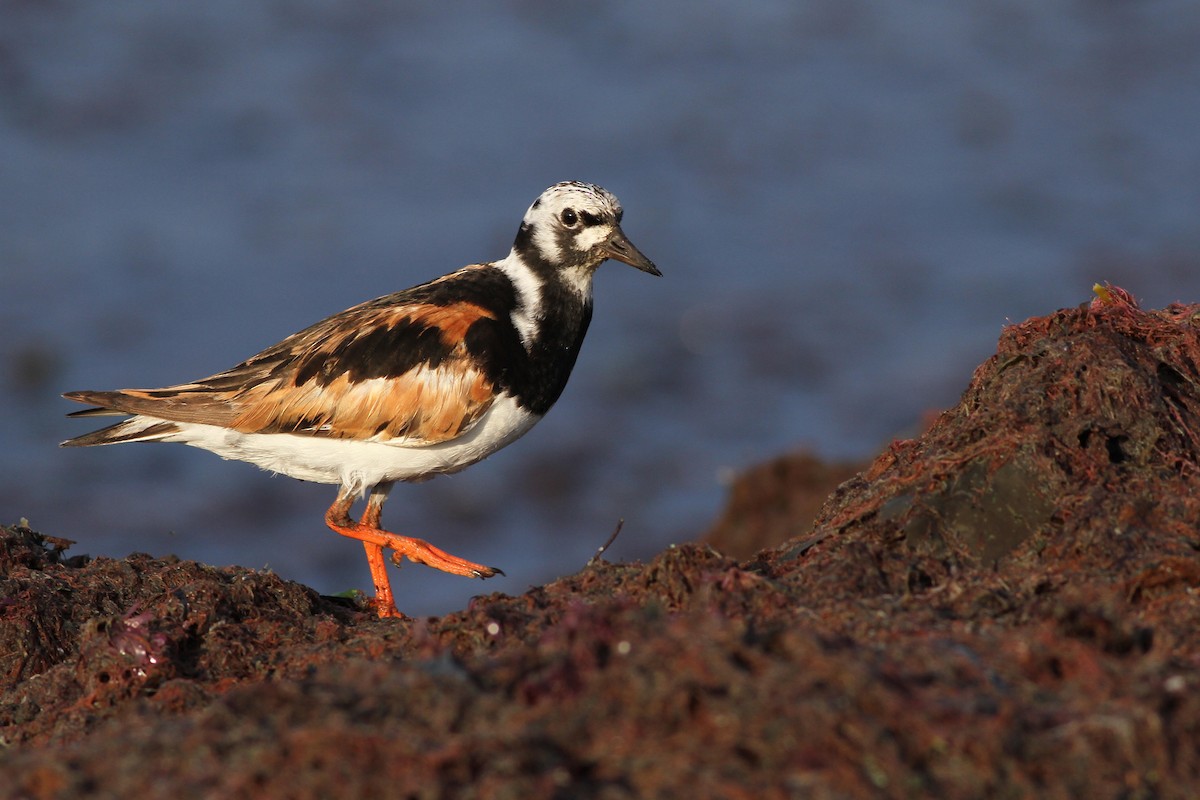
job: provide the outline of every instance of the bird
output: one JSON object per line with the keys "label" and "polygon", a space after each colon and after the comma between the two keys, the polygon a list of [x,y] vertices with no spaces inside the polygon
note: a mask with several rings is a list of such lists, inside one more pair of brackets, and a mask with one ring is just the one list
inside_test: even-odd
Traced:
{"label": "bird", "polygon": [[[68,417],[126,416],[121,422],[62,442],[63,447],[80,447],[133,442],[179,442],[290,477],[340,487],[324,518],[330,530],[363,543],[376,595],[366,603],[381,618],[405,616],[396,607],[383,552],[397,565],[407,559],[452,574],[483,579],[504,572],[449,554],[424,540],[383,529],[381,511],[393,485],[458,472],[517,440],[531,429],[561,396],[575,363],[592,316],[594,274],[604,261],[613,259],[655,276],[663,274],[622,231],[623,206],[611,192],[591,183],[565,180],[544,190],[526,211],[508,255],[499,260],[469,265],[426,283],[362,303],[313,324],[227,370],[202,379],[163,388],[67,392],[62,397],[92,406]],[[352,507],[367,498],[358,520],[351,519]]]}

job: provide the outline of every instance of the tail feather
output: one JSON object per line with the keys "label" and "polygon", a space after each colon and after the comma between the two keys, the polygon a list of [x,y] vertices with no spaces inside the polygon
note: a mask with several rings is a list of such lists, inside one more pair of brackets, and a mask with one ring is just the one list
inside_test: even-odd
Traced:
{"label": "tail feather", "polygon": [[124,410],[124,395],[120,392],[74,391],[63,394],[65,398],[96,406],[67,414],[71,417],[126,416],[130,418],[109,426],[62,442],[60,446],[69,447],[93,446],[138,441],[152,441],[165,438],[180,431],[179,426],[174,422],[150,416],[142,416],[131,410]]}
{"label": "tail feather", "polygon": [[114,425],[64,441],[60,446],[69,447],[77,447],[103,445],[127,442],[160,440],[180,431],[177,423],[139,416],[135,416]]}
{"label": "tail feather", "polygon": [[75,391],[64,393],[62,397],[94,407],[73,413],[68,416],[141,415],[161,420],[168,419],[183,422],[224,425],[235,421],[239,413],[221,394],[203,386],[189,384],[159,389],[125,389],[117,391]]}
{"label": "tail feather", "polygon": [[81,417],[110,416],[129,416],[131,412],[127,412],[109,408],[99,407],[95,407],[68,413],[67,416],[72,418]]}
{"label": "tail feather", "polygon": [[119,410],[123,405],[123,394],[119,391],[95,391],[86,390],[65,392],[62,396],[67,399],[99,407],[72,413],[67,416],[87,416],[105,414],[113,414],[124,413]]}

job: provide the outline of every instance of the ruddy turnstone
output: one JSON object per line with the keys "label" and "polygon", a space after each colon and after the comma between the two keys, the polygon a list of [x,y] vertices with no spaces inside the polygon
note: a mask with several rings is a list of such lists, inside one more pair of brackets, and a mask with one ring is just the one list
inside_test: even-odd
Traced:
{"label": "ruddy turnstone", "polygon": [[[499,261],[471,265],[433,281],[356,306],[308,327],[228,370],[201,380],[162,388],[68,392],[66,398],[95,406],[70,416],[130,415],[118,424],[62,442],[64,446],[87,446],[139,441],[181,442],[302,480],[341,485],[324,521],[334,532],[363,542],[376,593],[372,603],[380,617],[398,616],[383,556],[386,547],[397,565],[405,558],[454,574],[485,579],[502,571],[451,555],[421,540],[383,530],[379,517],[389,491],[397,481],[418,481],[462,470],[524,435],[559,398],[571,373],[592,314],[592,276],[603,261],[613,258],[656,276],[662,273],[630,242],[621,229],[622,209],[616,197],[597,185],[564,181],[545,190],[527,210],[509,255]],[[349,516],[353,503],[367,494],[366,507],[357,523]]]}

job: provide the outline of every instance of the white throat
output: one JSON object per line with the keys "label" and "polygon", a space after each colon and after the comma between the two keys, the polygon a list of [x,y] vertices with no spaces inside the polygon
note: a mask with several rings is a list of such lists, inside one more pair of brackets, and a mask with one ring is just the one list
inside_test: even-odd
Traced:
{"label": "white throat", "polygon": [[590,302],[592,297],[592,285],[596,267],[577,266],[564,269],[559,273],[564,283],[577,291],[583,300]]}

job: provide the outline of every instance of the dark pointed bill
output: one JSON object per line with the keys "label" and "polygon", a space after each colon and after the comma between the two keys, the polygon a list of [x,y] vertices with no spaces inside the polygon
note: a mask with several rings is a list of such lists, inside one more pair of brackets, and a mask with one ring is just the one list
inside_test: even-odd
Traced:
{"label": "dark pointed bill", "polygon": [[655,276],[663,275],[654,264],[631,243],[620,228],[616,228],[608,240],[601,245],[601,249],[608,257],[622,262]]}

